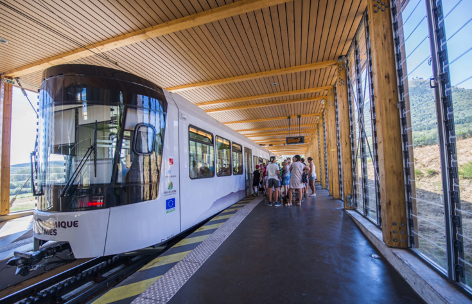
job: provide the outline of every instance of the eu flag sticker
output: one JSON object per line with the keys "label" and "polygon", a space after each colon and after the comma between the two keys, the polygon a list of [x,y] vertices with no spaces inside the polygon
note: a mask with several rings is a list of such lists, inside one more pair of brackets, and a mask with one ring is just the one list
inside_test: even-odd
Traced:
{"label": "eu flag sticker", "polygon": [[166,213],[169,213],[175,211],[175,198],[170,198],[172,199],[167,199],[166,202]]}

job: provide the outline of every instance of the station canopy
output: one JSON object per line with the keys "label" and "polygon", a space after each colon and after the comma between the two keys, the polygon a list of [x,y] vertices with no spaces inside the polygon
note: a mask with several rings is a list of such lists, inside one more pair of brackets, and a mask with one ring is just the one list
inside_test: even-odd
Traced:
{"label": "station canopy", "polygon": [[285,137],[289,135],[287,117],[291,116],[292,134],[298,135],[298,126],[300,121],[302,135],[306,135],[308,143],[328,99],[333,93],[338,57],[346,54],[366,8],[367,0],[298,0],[294,1],[278,0],[162,0],[156,1],[132,0],[70,1],[48,0],[0,0],[2,26],[1,37],[8,43],[0,43],[0,72],[7,76],[18,77],[24,88],[36,91],[41,82],[42,71],[50,66],[67,63],[99,65],[123,70],[147,79],[172,92],[180,94],[206,111],[214,118],[261,144],[272,144],[274,153],[283,154],[305,150],[307,145],[284,150]]}

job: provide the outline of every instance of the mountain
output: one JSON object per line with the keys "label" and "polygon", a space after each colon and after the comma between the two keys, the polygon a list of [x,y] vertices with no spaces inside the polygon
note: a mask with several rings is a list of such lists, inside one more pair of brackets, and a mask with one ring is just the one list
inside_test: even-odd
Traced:
{"label": "mountain", "polygon": [[[429,80],[417,79],[411,79],[409,84],[410,113],[412,125],[413,139],[415,146],[420,146],[438,144],[437,133],[437,127],[436,106],[435,102],[434,89],[430,88]],[[456,136],[458,139],[472,137],[472,90],[458,87],[452,87],[452,97],[454,113],[454,117]]]}
{"label": "mountain", "polygon": [[[438,140],[437,121],[434,89],[430,88],[429,80],[419,79],[413,79],[409,81],[409,92],[408,96],[410,101],[410,115],[411,119],[413,140],[415,147],[437,144]],[[462,139],[472,137],[472,90],[458,87],[452,87],[452,96],[454,112],[455,131],[457,139]],[[368,104],[364,106],[364,119],[367,138],[371,138],[370,114]]]}

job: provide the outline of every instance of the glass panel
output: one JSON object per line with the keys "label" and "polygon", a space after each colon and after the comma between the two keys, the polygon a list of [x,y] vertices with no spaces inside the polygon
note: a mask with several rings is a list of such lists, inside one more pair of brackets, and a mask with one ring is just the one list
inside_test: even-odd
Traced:
{"label": "glass panel", "polygon": [[[16,212],[35,208],[36,202],[36,198],[32,195],[30,154],[34,149],[36,135],[37,121],[36,115],[26,98],[18,87],[13,87],[12,101],[11,138],[11,155],[10,178],[10,201],[12,204],[10,207],[10,212]],[[37,100],[38,93],[26,91],[29,100],[33,101]],[[57,170],[58,175],[61,176],[65,173],[59,167]]]}
{"label": "glass panel", "polygon": [[447,268],[444,208],[442,186],[440,155],[438,145],[438,132],[434,89],[430,89],[429,78],[433,76],[430,59],[430,46],[425,1],[421,0],[410,1],[401,9],[398,17],[399,25],[400,49],[402,53],[402,61],[404,96],[406,104],[407,130],[409,138],[410,168],[412,175],[412,198],[413,205],[412,216],[414,220],[414,248],[441,268]]}
{"label": "glass panel", "polygon": [[217,157],[216,164],[217,176],[230,176],[231,174],[231,158],[230,141],[226,139],[216,136],[216,141]]}
{"label": "glass panel", "polygon": [[462,240],[463,248],[463,252],[459,257],[463,265],[465,278],[462,282],[472,287],[472,153],[472,71],[472,41],[470,34],[472,31],[472,24],[470,14],[472,10],[472,1],[457,1],[442,1],[443,6],[444,22],[446,31],[447,46],[451,87],[446,94],[452,95],[453,108],[456,140],[456,150],[459,169],[459,185],[454,189],[459,191],[460,195],[460,202],[456,207],[456,214],[461,216],[461,227],[458,231],[458,238]]}
{"label": "glass panel", "polygon": [[[119,112],[119,106],[88,105],[84,102],[82,107],[50,104],[42,109],[39,124],[40,134],[39,151],[40,155],[39,164],[39,183],[45,187],[57,185],[63,185],[72,178],[71,182],[75,185],[88,187],[92,184],[107,184],[111,182],[113,163],[113,152],[117,143],[110,140],[111,137],[117,134],[119,126],[119,120],[117,116]],[[96,141],[97,145],[94,152],[93,146]],[[59,169],[66,174],[58,174]],[[94,158],[96,153],[96,161]]]}
{"label": "glass panel", "polygon": [[233,154],[232,152],[233,160],[233,174],[236,175],[242,175],[243,173],[243,161],[242,152],[238,152],[238,150],[234,150],[234,145],[233,147]]}
{"label": "glass panel", "polygon": [[212,134],[206,132],[202,130],[197,129],[192,127],[189,128],[190,132],[190,139],[191,139],[203,142],[209,144],[213,145],[213,138]]}
{"label": "glass panel", "polygon": [[148,154],[152,152],[154,148],[154,141],[155,133],[154,129],[150,126],[144,125],[140,125],[136,131],[136,137],[135,148],[136,152],[143,154]]}
{"label": "glass panel", "polygon": [[377,209],[375,179],[375,169],[373,161],[373,138],[371,114],[371,99],[369,87],[370,83],[368,68],[365,64],[361,77],[363,88],[363,97],[364,101],[363,110],[363,120],[365,137],[366,165],[367,173],[366,194],[365,192],[367,207],[367,216],[376,223],[377,221]]}
{"label": "glass panel", "polygon": [[214,176],[214,147],[211,145],[202,144],[202,143],[190,140],[189,143],[189,170],[190,178],[194,179],[201,178],[206,178]]}
{"label": "glass panel", "polygon": [[253,170],[252,165],[252,150],[247,148],[244,148],[244,152],[246,172],[246,180],[248,180],[252,179],[252,174]]}
{"label": "glass panel", "polygon": [[[158,176],[159,172],[158,167],[161,163],[161,159],[163,142],[165,121],[162,113],[141,108],[128,107],[127,112],[119,163],[118,168],[117,183],[128,184],[136,184],[140,183],[149,184],[153,184],[158,183]],[[108,141],[114,142],[117,138],[113,133],[108,139]],[[137,134],[135,138],[132,137],[137,126]],[[109,151],[110,157],[114,157],[114,151]],[[135,151],[130,150],[134,144]],[[156,129],[162,131],[156,134]],[[133,144],[133,140],[137,141]]]}

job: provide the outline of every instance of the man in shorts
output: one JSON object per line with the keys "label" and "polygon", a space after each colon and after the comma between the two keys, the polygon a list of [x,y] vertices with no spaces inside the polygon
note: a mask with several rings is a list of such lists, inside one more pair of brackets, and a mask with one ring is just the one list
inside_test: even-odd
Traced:
{"label": "man in shorts", "polygon": [[[280,173],[279,171],[279,167],[276,162],[276,158],[277,157],[273,156],[270,159],[270,163],[267,167],[268,181],[268,192],[269,200],[268,205],[271,206],[281,206],[281,205],[278,201],[278,195],[279,181],[278,177]],[[274,203],[272,203],[273,199],[272,195],[273,193],[273,188],[275,188],[275,194],[274,192],[275,199]]]}

